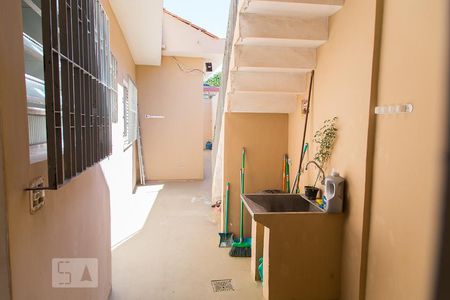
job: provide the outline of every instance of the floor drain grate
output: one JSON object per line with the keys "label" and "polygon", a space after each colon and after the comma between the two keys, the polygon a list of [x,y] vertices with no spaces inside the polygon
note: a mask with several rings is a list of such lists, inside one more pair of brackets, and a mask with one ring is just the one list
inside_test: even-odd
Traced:
{"label": "floor drain grate", "polygon": [[234,289],[231,282],[231,279],[223,279],[221,280],[211,280],[211,284],[214,292],[219,292],[234,291]]}

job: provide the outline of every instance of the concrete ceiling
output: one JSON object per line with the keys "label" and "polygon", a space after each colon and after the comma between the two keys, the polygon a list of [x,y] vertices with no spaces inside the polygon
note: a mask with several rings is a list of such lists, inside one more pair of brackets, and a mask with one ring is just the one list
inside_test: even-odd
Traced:
{"label": "concrete ceiling", "polygon": [[297,99],[302,99],[308,90],[309,72],[316,68],[316,49],[328,40],[328,18],[341,8],[345,0],[243,0],[241,4],[236,24],[234,44],[231,48],[231,57],[228,86],[225,100],[226,104],[226,111],[236,112],[269,113],[290,113],[296,110],[298,103]]}
{"label": "concrete ceiling", "polygon": [[161,65],[162,30],[163,0],[110,0],[110,3],[119,23],[128,44],[135,63],[141,65]]}

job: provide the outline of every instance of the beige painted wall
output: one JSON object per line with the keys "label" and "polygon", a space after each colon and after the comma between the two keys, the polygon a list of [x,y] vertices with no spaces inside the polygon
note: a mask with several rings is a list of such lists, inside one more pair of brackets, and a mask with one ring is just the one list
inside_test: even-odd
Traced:
{"label": "beige painted wall", "polygon": [[[365,185],[366,177],[365,170],[368,132],[369,109],[372,74],[372,56],[374,41],[375,1],[347,0],[342,10],[329,19],[329,41],[318,49],[317,58],[317,64],[307,141],[311,142],[313,133],[321,126],[323,121],[334,116],[339,118],[337,125],[339,129],[336,145],[331,159],[326,169],[326,173],[330,172],[332,168],[336,168],[347,181],[347,190],[345,208],[341,285],[341,298],[346,300],[359,299],[361,278],[361,267],[363,247],[363,218],[365,198]],[[289,156],[293,158],[292,177],[298,169],[304,116],[300,114],[300,105],[298,105],[298,111],[289,115]],[[317,173],[309,171],[300,184],[301,188],[307,183],[314,183],[313,179]],[[312,159],[317,147],[310,144],[308,159]]]}
{"label": "beige painted wall", "polygon": [[[192,179],[203,179],[203,156],[202,152],[203,130],[203,107],[202,101],[203,89],[202,84],[203,76],[202,72],[183,72],[177,65],[173,57],[163,57],[161,67],[145,66],[137,66],[137,80],[139,111],[146,177],[153,180]],[[202,69],[203,59],[197,58],[176,58],[182,67],[192,69]],[[162,119],[146,119],[145,114],[165,117]]]}
{"label": "beige painted wall", "polygon": [[[439,206],[439,188],[442,148],[445,74],[447,9],[445,1],[431,4],[426,1],[385,1],[378,97],[378,105],[398,104],[409,102],[416,106],[412,114],[396,116],[377,116],[376,125],[373,190],[373,198],[364,193],[372,179],[366,162],[368,149],[371,89],[373,62],[376,1],[368,2],[347,0],[342,10],[330,19],[330,40],[318,50],[318,61],[308,136],[308,141],[324,119],[334,116],[338,117],[338,139],[327,172],[333,167],[339,170],[347,181],[346,216],[343,247],[341,299],[429,299],[433,281],[433,268]],[[289,116],[289,152],[293,162],[293,169],[297,169],[304,115],[300,115],[300,105],[298,110]],[[366,292],[364,266],[367,259],[364,252],[366,223],[371,218]],[[428,196],[428,204],[424,205],[416,199],[419,194]],[[301,185],[312,182],[311,174],[306,174]],[[414,166],[418,166],[416,172],[410,172]],[[425,39],[418,43],[418,35]],[[313,150],[306,159],[312,159]]]}
{"label": "beige painted wall", "polygon": [[[5,186],[9,232],[12,285],[12,292],[14,299],[106,299],[111,288],[110,215],[110,190],[101,166],[98,164],[86,171],[71,182],[57,191],[46,191],[46,204],[43,209],[34,215],[29,214],[28,193],[23,190],[29,186],[32,179],[38,176],[46,177],[47,171],[46,162],[30,165],[28,150],[28,136],[23,57],[21,5],[20,1],[8,1],[2,12],[0,23],[2,42],[0,48],[1,67],[3,71],[0,75],[0,100],[1,127],[4,144],[3,156],[5,175]],[[91,257],[99,259],[99,289],[52,289],[51,284],[51,259],[56,257]],[[119,74],[128,73],[134,77],[134,65],[120,30],[107,2],[104,1],[105,8],[110,20],[112,50],[119,62]]]}
{"label": "beige painted wall", "polygon": [[415,1],[400,0],[396,1],[385,1],[378,95],[378,105],[409,103],[415,105],[412,114],[376,116],[374,175],[369,244],[367,288],[366,300],[385,299],[432,299],[434,265],[436,256],[436,242],[441,204],[441,188],[443,169],[443,148],[445,140],[444,121],[446,109],[447,58],[448,54],[447,38],[448,34],[448,1],[431,1],[421,0]]}
{"label": "beige painted wall", "polygon": [[110,190],[111,230],[111,244],[115,246],[123,237],[115,233],[122,231],[118,227],[122,226],[126,221],[123,217],[123,208],[129,200],[136,184],[137,167],[136,144],[124,149],[123,132],[124,125],[123,84],[130,77],[134,80],[136,79],[135,66],[132,56],[124,36],[115,16],[108,1],[104,0],[102,4],[110,20],[110,36],[111,50],[118,63],[117,91],[118,93],[118,123],[112,123],[112,135],[113,147],[111,156],[101,162],[101,167]]}
{"label": "beige painted wall", "polygon": [[[224,142],[224,186],[228,181],[230,184],[229,231],[234,233],[235,235],[239,233],[240,189],[239,178],[239,171],[241,167],[241,153],[242,147],[246,148],[247,157],[246,161],[245,184],[245,193],[259,192],[268,189],[281,189],[282,181],[282,169],[283,155],[287,153],[288,147],[288,114],[263,114],[241,113],[225,113]],[[245,236],[250,238],[251,232],[251,219],[249,213],[245,209]]]}
{"label": "beige painted wall", "polygon": [[[46,173],[44,164],[30,166],[28,154],[27,115],[25,95],[21,15],[21,6],[19,1],[7,3],[8,14],[2,14],[2,37],[8,47],[1,47],[2,69],[8,72],[1,72],[1,126],[4,136],[5,186],[8,210],[10,248],[12,275],[12,292],[14,299],[57,299],[104,298],[108,295],[111,285],[109,239],[109,192],[98,165],[94,167],[68,185],[56,192],[48,191],[45,208],[34,216],[29,214],[28,193],[24,191],[33,177]],[[99,288],[87,290],[51,289],[51,259],[55,257],[74,257],[95,257],[99,259]]]}

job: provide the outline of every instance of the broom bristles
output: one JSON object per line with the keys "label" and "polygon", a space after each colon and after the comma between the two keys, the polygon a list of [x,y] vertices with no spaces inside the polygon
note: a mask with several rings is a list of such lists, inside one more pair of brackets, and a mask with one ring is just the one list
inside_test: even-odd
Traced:
{"label": "broom bristles", "polygon": [[230,256],[235,257],[251,257],[251,248],[243,248],[235,247],[230,250]]}
{"label": "broom bristles", "polygon": [[233,257],[251,257],[251,248],[249,247],[240,247],[232,246],[231,251],[230,249],[229,255]]}

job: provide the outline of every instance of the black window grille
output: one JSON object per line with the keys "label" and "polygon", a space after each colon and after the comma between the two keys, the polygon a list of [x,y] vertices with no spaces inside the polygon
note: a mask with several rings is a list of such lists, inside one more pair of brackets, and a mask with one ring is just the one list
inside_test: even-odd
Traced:
{"label": "black window grille", "polygon": [[110,66],[109,21],[98,0],[42,0],[42,9],[43,41],[44,57],[46,122],[47,134],[48,178],[49,188],[57,189],[74,177],[111,154],[112,149],[111,140],[111,107],[112,79]]}

